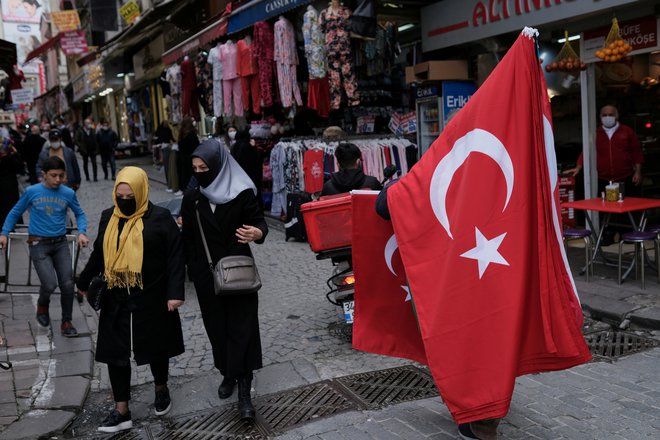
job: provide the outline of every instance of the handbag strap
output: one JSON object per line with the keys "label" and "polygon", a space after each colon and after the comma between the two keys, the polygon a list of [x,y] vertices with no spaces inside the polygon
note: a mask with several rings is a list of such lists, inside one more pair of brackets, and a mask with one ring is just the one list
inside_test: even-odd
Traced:
{"label": "handbag strap", "polygon": [[197,220],[200,229],[200,233],[205,251],[207,258],[209,266],[212,272],[214,271],[214,267],[212,261],[212,260],[206,239],[199,212],[198,207],[198,200],[195,203],[195,208]]}

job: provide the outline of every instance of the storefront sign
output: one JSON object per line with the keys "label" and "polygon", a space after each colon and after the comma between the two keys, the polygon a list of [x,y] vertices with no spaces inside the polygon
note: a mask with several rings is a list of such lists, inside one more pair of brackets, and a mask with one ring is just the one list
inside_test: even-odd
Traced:
{"label": "storefront sign", "polygon": [[642,0],[445,0],[422,9],[422,47],[424,52],[440,49],[514,31],[520,31],[526,26],[537,26],[629,4],[642,2]]}
{"label": "storefront sign", "polygon": [[274,17],[296,7],[308,4],[312,0],[264,0],[237,12],[229,17],[229,22],[228,33],[234,33],[253,25],[254,23]]}
{"label": "storefront sign", "polygon": [[139,6],[135,0],[130,0],[120,8],[120,14],[124,20],[128,24],[132,24],[140,15],[140,11]]}
{"label": "storefront sign", "polygon": [[15,116],[13,112],[1,111],[0,112],[0,124],[10,124],[8,125],[14,124],[15,120]]}
{"label": "storefront sign", "polygon": [[32,89],[22,88],[24,89],[19,89],[11,90],[12,102],[16,105],[24,105],[33,103],[34,99],[33,93]]}
{"label": "storefront sign", "polygon": [[466,82],[446,81],[442,83],[443,121],[444,126],[452,116],[453,117],[456,112],[464,107],[477,89],[475,84],[471,82]]}
{"label": "storefront sign", "polygon": [[55,11],[51,13],[52,20],[59,30],[61,32],[73,31],[79,29],[80,25],[80,19],[77,10],[67,10],[65,11]]}
{"label": "storefront sign", "polygon": [[[658,41],[658,32],[659,20],[654,16],[648,16],[632,20],[620,21],[619,24],[621,37],[633,48],[631,54],[635,54],[648,52],[660,49]],[[602,49],[606,38],[610,30],[610,26],[606,26],[601,28],[584,32],[581,47],[581,59],[587,62],[593,62],[602,61],[595,56],[596,51]]]}
{"label": "storefront sign", "polygon": [[88,48],[87,43],[84,32],[80,30],[63,33],[60,39],[60,46],[63,52],[66,56],[79,54],[83,54],[88,53]]}
{"label": "storefront sign", "polygon": [[432,86],[417,87],[415,95],[417,99],[421,99],[438,96],[438,91],[437,86],[434,85]]}
{"label": "storefront sign", "polygon": [[162,34],[161,36],[139,51],[133,56],[133,65],[135,76],[135,80],[139,80],[152,73],[162,65],[159,55],[163,53],[164,49],[164,40]]}

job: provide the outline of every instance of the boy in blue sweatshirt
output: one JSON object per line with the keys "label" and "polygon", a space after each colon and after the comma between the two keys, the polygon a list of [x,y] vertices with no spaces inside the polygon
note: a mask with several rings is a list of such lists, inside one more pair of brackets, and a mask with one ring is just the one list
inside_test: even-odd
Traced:
{"label": "boy in blue sweatshirt", "polygon": [[76,197],[74,190],[62,184],[65,177],[65,163],[58,156],[52,156],[42,162],[43,179],[41,183],[28,187],[6,218],[0,237],[0,249],[6,247],[9,233],[13,230],[17,221],[26,210],[30,210],[30,221],[28,229],[30,255],[41,284],[37,306],[37,320],[44,328],[50,325],[49,307],[50,297],[59,283],[61,295],[62,318],[61,333],[67,337],[75,337],[78,333],[71,321],[74,296],[74,286],[70,252],[66,238],[67,209],[71,209],[75,215],[79,233],[78,242],[83,248],[88,245],[86,217]]}

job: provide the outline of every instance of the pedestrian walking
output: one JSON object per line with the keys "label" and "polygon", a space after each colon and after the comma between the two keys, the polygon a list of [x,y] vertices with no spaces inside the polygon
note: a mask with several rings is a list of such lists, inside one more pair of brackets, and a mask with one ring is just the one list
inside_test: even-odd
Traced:
{"label": "pedestrian walking", "polygon": [[73,150],[65,145],[61,139],[61,132],[57,129],[52,129],[49,134],[49,140],[45,143],[38,160],[36,168],[37,173],[42,179],[43,162],[50,157],[58,157],[64,161],[65,165],[65,177],[63,183],[68,186],[77,191],[81,182],[81,178],[80,171],[77,159]]}
{"label": "pedestrian walking", "polygon": [[93,277],[102,274],[108,287],[102,296],[95,361],[107,364],[115,406],[97,430],[111,433],[132,428],[132,421],[129,407],[131,371],[130,360],[131,354],[137,365],[149,364],[154,378],[155,390],[154,412],[158,417],[170,412],[172,403],[167,386],[169,359],[184,352],[183,337],[178,309],[184,302],[184,261],[183,246],[179,230],[169,211],[149,202],[148,176],[141,168],[128,166],[119,171],[113,190],[113,206],[102,213],[92,255],[78,280],[78,289],[86,295]]}
{"label": "pedestrian walking", "polygon": [[[12,208],[19,200],[19,190],[17,174],[25,174],[25,167],[23,161],[9,138],[0,135],[0,193],[3,195],[0,198],[0,224],[3,224],[8,214]],[[16,220],[22,223],[22,220]]]}
{"label": "pedestrian walking", "polygon": [[181,124],[178,143],[178,163],[179,191],[185,191],[192,176],[191,162],[193,153],[199,144],[198,135],[192,117],[185,117]]}
{"label": "pedestrian walking", "polygon": [[156,131],[154,139],[154,143],[158,145],[161,153],[160,162],[163,168],[166,179],[167,188],[166,192],[173,192],[169,170],[169,161],[172,142],[174,144],[174,138],[168,120],[163,120]]}
{"label": "pedestrian walking", "polygon": [[53,126],[59,130],[61,135],[61,139],[65,146],[69,148],[74,149],[73,137],[63,118],[60,116],[54,119]]}
{"label": "pedestrian walking", "polygon": [[39,175],[37,174],[36,167],[41,152],[46,141],[46,139],[41,135],[41,131],[38,124],[32,124],[30,127],[30,132],[26,137],[23,143],[21,155],[26,164],[28,171],[30,184],[35,184],[39,182]]}
{"label": "pedestrian walking", "polygon": [[[216,296],[212,276],[202,239],[204,232],[214,266],[223,257],[231,255],[252,256],[249,242],[263,243],[268,232],[268,228],[256,199],[256,188],[248,176],[226,150],[214,139],[207,139],[193,152],[192,167],[199,187],[185,193],[182,204],[183,234],[188,272],[195,285],[205,328],[211,344],[215,366],[224,377],[217,391],[221,400],[230,397],[236,384],[238,384],[239,410],[241,418],[254,420],[255,412],[250,396],[253,371],[262,367],[262,356],[258,317],[258,294],[252,293],[229,296]],[[199,229],[197,213],[201,222],[203,231]]]}
{"label": "pedestrian walking", "polygon": [[118,143],[118,136],[116,132],[110,128],[107,120],[102,118],[100,121],[100,128],[96,134],[97,145],[101,156],[101,166],[103,170],[105,180],[108,180],[108,165],[109,163],[112,178],[114,181],[116,173],[115,153]]}
{"label": "pedestrian walking", "polygon": [[60,289],[62,314],[61,333],[67,337],[77,337],[77,331],[72,323],[72,309],[74,297],[74,285],[70,251],[66,236],[67,209],[71,209],[75,216],[78,230],[78,242],[83,248],[88,245],[86,217],[72,189],[62,184],[65,178],[65,163],[60,157],[54,156],[47,158],[42,164],[43,179],[41,183],[28,187],[5,220],[0,237],[0,249],[7,245],[9,233],[14,229],[17,221],[26,210],[30,209],[30,220],[28,228],[28,240],[30,256],[41,284],[39,294],[36,317],[39,324],[45,327],[50,326],[49,304],[51,295],[59,284]]}
{"label": "pedestrian walking", "polygon": [[89,164],[91,161],[92,174],[94,182],[97,182],[97,166],[96,157],[98,150],[96,135],[94,131],[94,124],[92,118],[87,118],[82,126],[77,129],[75,133],[75,142],[82,157],[83,161],[83,168],[86,180],[90,182],[89,169]]}

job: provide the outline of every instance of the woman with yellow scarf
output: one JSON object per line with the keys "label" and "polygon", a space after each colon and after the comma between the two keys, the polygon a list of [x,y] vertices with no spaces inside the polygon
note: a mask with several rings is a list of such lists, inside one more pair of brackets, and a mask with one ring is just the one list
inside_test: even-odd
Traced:
{"label": "woman with yellow scarf", "polygon": [[179,230],[168,210],[153,205],[148,199],[148,177],[142,169],[135,167],[124,167],[117,176],[113,192],[114,206],[102,213],[97,236],[91,256],[78,281],[78,288],[85,295],[93,277],[101,273],[108,287],[102,297],[95,360],[107,364],[116,407],[111,411],[98,430],[110,433],[132,428],[132,421],[128,403],[130,399],[131,354],[137,365],[150,364],[155,384],[155,414],[160,416],[170,411],[172,404],[167,385],[169,359],[184,352],[182,329],[177,309],[184,303],[184,259],[182,242]]}

